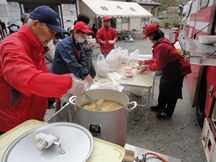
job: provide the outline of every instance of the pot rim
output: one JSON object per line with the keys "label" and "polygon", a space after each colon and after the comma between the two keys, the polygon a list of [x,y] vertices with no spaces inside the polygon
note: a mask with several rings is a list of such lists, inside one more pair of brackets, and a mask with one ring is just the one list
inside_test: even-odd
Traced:
{"label": "pot rim", "polygon": [[[90,95],[89,93],[94,93],[92,92],[100,93],[102,90],[102,92],[106,91],[108,93],[118,93],[118,95],[121,95],[126,98],[127,102],[124,103],[124,104],[120,102],[119,102],[122,106],[123,107],[114,110],[104,111],[98,111],[90,110],[83,108],[83,105],[87,103],[88,103],[88,102],[80,104],[77,100],[81,98],[82,97],[84,96],[77,96],[75,99],[75,105],[78,106],[83,109],[87,111],[93,112],[104,113],[110,112],[119,111],[123,108],[126,110],[127,105],[128,107],[129,102],[129,98],[125,93],[114,90],[106,89],[94,89],[92,90],[86,91],[87,94]],[[110,101],[118,102],[119,101],[111,100]],[[98,101],[100,99],[99,97]],[[109,100],[108,98],[107,100]]]}

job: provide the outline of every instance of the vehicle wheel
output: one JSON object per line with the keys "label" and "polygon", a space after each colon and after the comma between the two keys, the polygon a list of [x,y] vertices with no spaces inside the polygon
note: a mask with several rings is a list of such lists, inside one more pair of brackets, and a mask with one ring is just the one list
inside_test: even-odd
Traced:
{"label": "vehicle wheel", "polygon": [[203,78],[201,84],[198,97],[197,101],[196,110],[196,115],[199,126],[202,128],[205,117],[205,107],[206,99],[205,101],[206,95],[206,89],[207,87],[206,80],[207,79]]}

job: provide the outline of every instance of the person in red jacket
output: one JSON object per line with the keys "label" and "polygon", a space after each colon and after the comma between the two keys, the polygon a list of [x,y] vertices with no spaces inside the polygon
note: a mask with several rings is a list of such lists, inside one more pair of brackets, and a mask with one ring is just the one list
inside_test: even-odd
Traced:
{"label": "person in red jacket", "polygon": [[23,25],[18,32],[12,34],[4,39],[3,40],[0,45],[0,121],[0,134],[4,133],[22,123],[30,119],[34,119],[43,121],[46,111],[48,103],[47,100],[48,97],[55,97],[62,96],[69,91],[76,95],[77,94],[83,94],[85,91],[85,86],[84,82],[74,77],[70,74],[59,75],[50,73],[49,72],[45,64],[44,55],[48,50],[47,45],[49,41],[54,39],[57,32],[65,32],[65,30],[60,26],[58,14],[53,10],[47,6],[39,6],[31,13],[27,24]]}
{"label": "person in red jacket", "polygon": [[158,71],[162,71],[162,74],[160,79],[159,90],[158,104],[155,106],[150,107],[152,111],[157,111],[161,112],[157,115],[157,118],[171,118],[171,115],[172,116],[178,99],[183,97],[182,96],[182,86],[183,78],[185,74],[185,72],[182,68],[182,62],[181,57],[175,48],[172,44],[168,39],[164,37],[164,33],[160,30],[158,25],[156,24],[149,24],[146,28],[144,37],[142,38],[144,39],[148,37],[149,39],[153,44],[153,57],[152,59],[139,62],[139,64],[143,65],[142,68],[141,72],[144,72],[145,70]]}
{"label": "person in red jacket", "polygon": [[96,38],[96,42],[100,44],[100,49],[101,53],[105,55],[106,56],[113,48],[114,50],[114,45],[117,40],[118,40],[118,36],[116,30],[110,26],[110,24],[111,18],[108,16],[104,16],[103,20],[104,22],[104,26],[102,28],[101,27],[97,33]]}

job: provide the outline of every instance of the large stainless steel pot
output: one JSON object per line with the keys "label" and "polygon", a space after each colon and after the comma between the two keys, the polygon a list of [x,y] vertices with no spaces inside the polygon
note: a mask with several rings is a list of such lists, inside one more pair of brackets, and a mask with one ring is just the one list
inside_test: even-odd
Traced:
{"label": "large stainless steel pot", "polygon": [[95,90],[90,90],[86,92],[93,100],[97,100],[101,99],[105,100],[114,101],[118,102],[123,105],[123,107],[119,109],[110,111],[93,111],[82,108],[82,106],[88,102],[90,101],[85,100],[84,101],[82,96],[74,96],[69,99],[69,102],[74,105],[75,113],[74,118],[74,122],[79,124],[87,128],[92,134],[94,136],[102,139],[119,145],[124,147],[125,143],[126,143],[127,131],[127,121],[128,112],[129,112],[136,108],[137,104],[135,100],[129,103],[129,99],[127,95],[121,92],[113,90],[103,89],[97,89]]}

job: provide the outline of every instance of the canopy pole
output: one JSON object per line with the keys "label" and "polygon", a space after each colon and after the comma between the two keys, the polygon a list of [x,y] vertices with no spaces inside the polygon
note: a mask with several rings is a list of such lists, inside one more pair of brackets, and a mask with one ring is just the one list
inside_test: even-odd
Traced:
{"label": "canopy pole", "polygon": [[78,16],[80,13],[80,7],[79,0],[76,0],[76,4],[77,8],[76,7],[77,13]]}
{"label": "canopy pole", "polygon": [[121,32],[122,30],[122,16],[121,18]]}
{"label": "canopy pole", "polygon": [[128,17],[128,21],[129,19],[128,24],[128,31],[130,31],[130,17]]}

